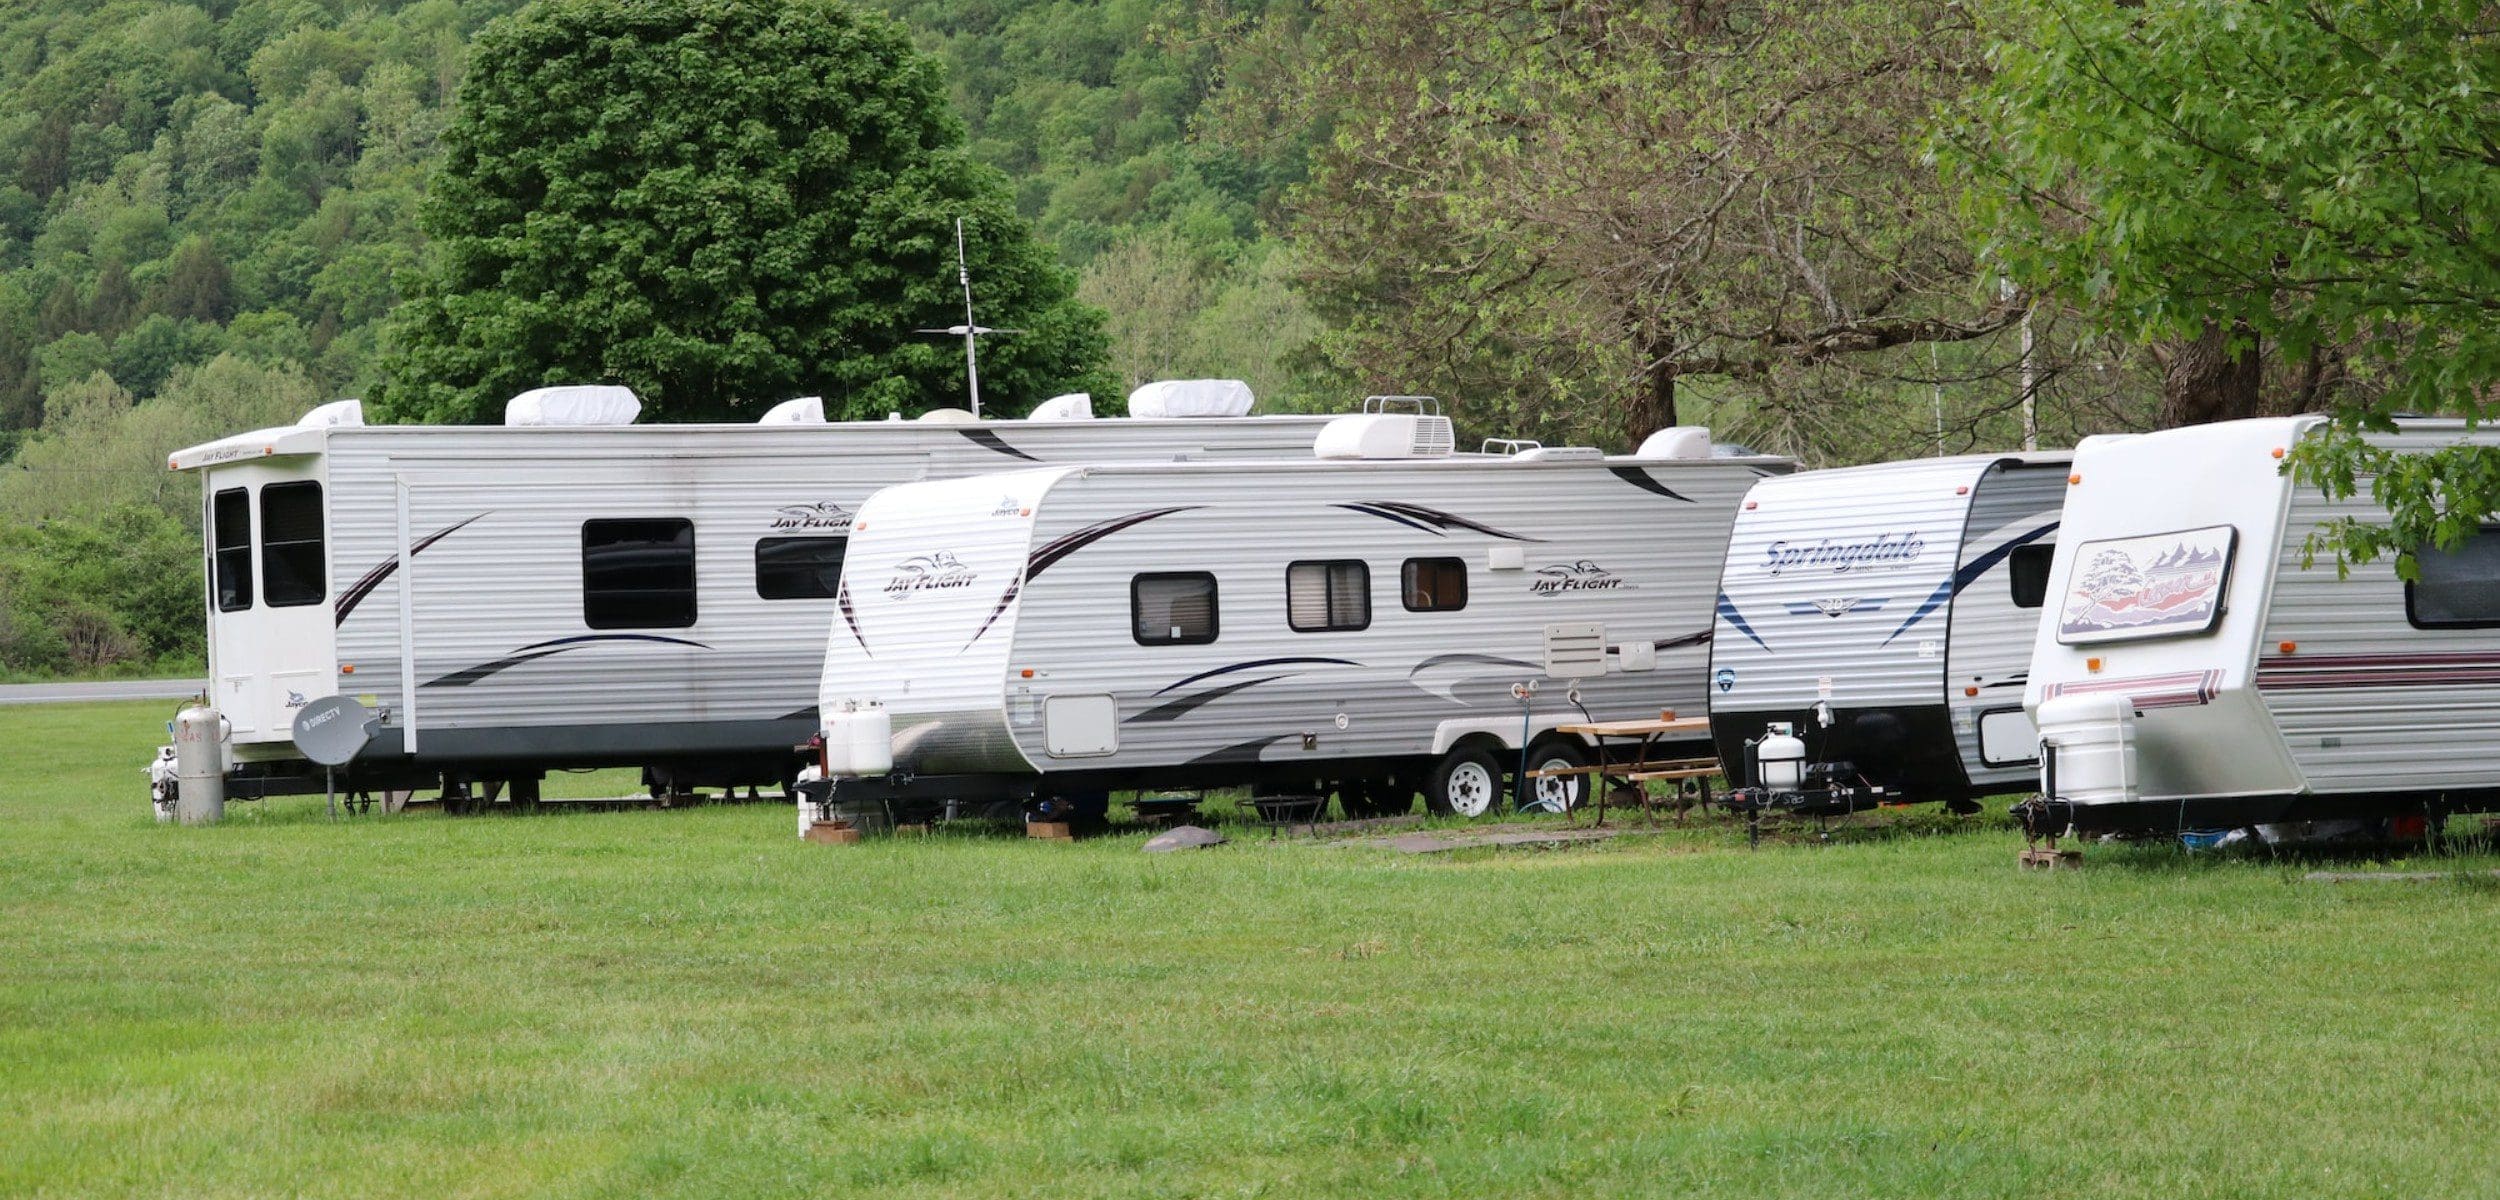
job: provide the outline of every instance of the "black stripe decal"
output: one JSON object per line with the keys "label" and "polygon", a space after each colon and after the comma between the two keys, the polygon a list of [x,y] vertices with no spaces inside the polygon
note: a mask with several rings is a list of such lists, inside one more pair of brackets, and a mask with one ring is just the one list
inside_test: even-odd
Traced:
{"label": "black stripe decal", "polygon": [[1285,675],[1272,675],[1241,680],[1172,700],[1128,719],[1128,723],[1143,722],[1170,722],[1188,714],[1199,707],[1248,688],[1289,677]]}
{"label": "black stripe decal", "polygon": [[1292,735],[1280,734],[1226,746],[1189,761],[1188,765],[1195,766],[1255,763],[1260,761],[1261,753],[1265,748]]}
{"label": "black stripe decal", "polygon": [[1410,518],[1387,512],[1370,505],[1353,503],[1341,503],[1332,506],[1392,521],[1411,528],[1438,536],[1447,537],[1446,532]]}
{"label": "black stripe decal", "polygon": [[981,428],[957,427],[957,431],[971,441],[987,449],[1028,461],[1041,462],[1038,458],[1012,446],[992,430]]}
{"label": "black stripe decal", "polygon": [[1142,523],[1202,506],[1179,506],[1146,511],[1104,521],[1062,536],[1031,553],[1024,577],[1028,581],[1069,555],[1113,534]]}
{"label": "black stripe decal", "polygon": [[1364,501],[1334,506],[1409,524],[1421,522],[1445,531],[1452,528],[1462,528],[1508,540],[1541,543],[1544,539],[1513,533],[1444,511],[1410,503],[1390,501]]}
{"label": "black stripe decal", "polygon": [[1360,666],[1359,662],[1334,657],[1288,656],[1241,662],[1205,671],[1179,680],[1158,690],[1154,695],[1162,695],[1205,679],[1241,671],[1293,664],[1310,664]]}
{"label": "black stripe decal", "polygon": [[837,606],[845,622],[864,653],[873,659],[873,652],[866,646],[864,638],[857,621],[854,607],[849,594],[846,574],[838,586]]}
{"label": "black stripe decal", "polygon": [[[342,593],[334,605],[334,626],[342,624],[346,618],[372,591],[398,571],[400,564],[399,557],[395,554],[370,570]],[[411,557],[422,552],[443,538],[490,513],[489,509],[413,542],[409,552]]]}
{"label": "black stripe decal", "polygon": [[1678,501],[1693,503],[1690,499],[1664,486],[1642,468],[1626,466],[1615,466],[1608,468],[1614,475],[1642,490]]}
{"label": "black stripe decal", "polygon": [[465,687],[506,670],[539,659],[592,645],[624,641],[670,644],[710,649],[706,644],[690,640],[656,635],[630,634],[601,634],[562,638],[521,647],[508,657],[466,668],[424,683],[423,687]]}
{"label": "black stripe decal", "polygon": [[1659,650],[1671,649],[1712,642],[1714,631],[1710,629],[1705,629],[1697,633],[1671,638],[1655,640],[1652,647]]}

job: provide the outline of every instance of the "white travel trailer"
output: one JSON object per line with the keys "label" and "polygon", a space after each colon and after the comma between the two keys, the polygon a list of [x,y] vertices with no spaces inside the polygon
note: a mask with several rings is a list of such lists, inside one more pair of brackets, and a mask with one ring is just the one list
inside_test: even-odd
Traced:
{"label": "white travel trailer", "polygon": [[[2367,497],[2335,504],[2282,473],[2282,457],[2319,418],[2234,421],[2136,436],[2086,439],[2078,451],[2025,698],[2040,725],[2044,798],[2018,809],[2034,832],[2208,828],[2280,821],[2478,811],[2500,806],[2500,526],[2489,526],[2454,551],[2419,550],[2417,582],[2404,582],[2389,561],[2353,565],[2345,578],[2330,557],[2304,566],[2303,541],[2325,521],[2384,519]],[[2403,451],[2500,442],[2500,432],[2443,420],[2409,420],[2374,440]]]}
{"label": "white travel trailer", "polygon": [[1762,740],[1775,736],[1796,777],[1741,800],[1812,811],[1848,811],[1886,800],[1939,800],[1975,812],[1974,797],[2029,783],[2036,765],[2036,736],[2021,699],[2067,486],[2068,453],[1971,455],[1814,471],[1763,479],[1748,495],[1731,532],[1717,604],[1711,655],[1711,717],[1717,751],[1745,787],[1765,783],[1747,768]]}
{"label": "white travel trailer", "polygon": [[[1020,801],[1043,813],[1062,803],[1081,815],[1112,789],[1247,786],[1338,797],[1354,815],[1405,809],[1420,786],[1435,809],[1477,815],[1499,802],[1525,743],[1534,768],[1585,763],[1586,747],[1556,724],[1700,712],[1717,559],[1740,496],[1757,478],[1791,469],[1783,458],[1712,457],[1704,430],[1667,430],[1631,457],[1552,447],[1499,456],[1449,453],[1449,424],[1437,416],[1378,413],[1341,419],[1320,435],[1317,460],[1046,468],[890,488],[871,498],[858,519],[825,658],[821,703],[828,747],[858,747],[854,728],[889,729],[854,760],[829,752],[834,802]],[[1577,780],[1542,780],[1538,798],[1555,805],[1576,801]]]}
{"label": "white travel trailer", "polygon": [[232,722],[230,793],[243,796],[323,787],[290,739],[292,714],[313,699],[346,693],[381,711],[375,738],[341,783],[359,789],[444,786],[449,801],[466,803],[468,783],[507,784],[527,800],[545,769],[643,765],[660,787],[783,782],[803,759],[791,747],[813,735],[822,640],[853,514],[871,491],[893,484],[1020,464],[1306,454],[1325,417],[830,422],[814,400],[791,402],[754,425],[630,425],[639,403],[623,388],[568,388],[529,393],[508,405],[506,426],[364,426],[354,401],[323,407],[297,426],[255,431],[174,453],[170,468],[198,473],[204,486],[210,700]]}

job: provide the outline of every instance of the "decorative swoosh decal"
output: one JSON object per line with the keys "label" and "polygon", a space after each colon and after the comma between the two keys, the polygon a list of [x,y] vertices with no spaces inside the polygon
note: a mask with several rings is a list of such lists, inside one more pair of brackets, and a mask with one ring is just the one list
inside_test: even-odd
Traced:
{"label": "decorative swoosh decal", "polygon": [[1001,599],[981,625],[958,653],[967,648],[979,640],[1012,603],[1020,591],[1022,580],[1018,579],[1010,582]]}
{"label": "decorative swoosh decal", "polygon": [[1243,671],[1292,664],[1306,664],[1361,666],[1359,662],[1336,657],[1288,656],[1247,661],[1209,670],[1181,679],[1158,690],[1154,695],[1163,695],[1207,678]]}
{"label": "decorative swoosh decal", "polygon": [[1450,653],[1431,657],[1420,662],[1409,671],[1409,683],[1447,701],[1459,702],[1455,690],[1462,684],[1498,673],[1475,668],[1495,667],[1506,668],[1501,674],[1510,674],[1518,670],[1542,673],[1540,664],[1513,658],[1477,653]]}
{"label": "decorative swoosh decal", "polygon": [[1453,528],[1465,529],[1508,540],[1527,542],[1541,542],[1545,540],[1513,533],[1444,511],[1409,503],[1389,501],[1365,501],[1336,504],[1332,506],[1388,520],[1440,536],[1447,536],[1447,531]]}
{"label": "decorative swoosh decal", "polygon": [[1709,643],[1713,640],[1714,630],[1706,628],[1699,632],[1670,638],[1658,639],[1652,643],[1654,649],[1664,650]]}
{"label": "decorative swoosh decal", "polygon": [[1204,506],[1190,505],[1151,510],[1111,519],[1068,533],[1033,551],[1030,556],[1023,578],[1028,581],[1069,555],[1108,536],[1144,522]]}
{"label": "decorative swoosh decal", "polygon": [[864,636],[858,624],[855,611],[849,593],[846,575],[838,586],[837,606],[845,622],[864,653],[873,658],[873,651],[866,646]]}
{"label": "decorative swoosh decal", "polygon": [[707,644],[686,639],[647,634],[597,634],[556,639],[522,647],[508,657],[470,667],[424,683],[423,687],[465,687],[511,668],[539,659],[596,644],[626,641],[670,644],[710,649]]}
{"label": "decorative swoosh decal", "polygon": [[958,426],[957,431],[971,441],[987,449],[1028,461],[1037,462],[1041,460],[1010,445],[993,430]]}
{"label": "decorative swoosh decal", "polygon": [[1722,591],[1718,596],[1716,610],[1718,616],[1728,622],[1766,652],[1770,652],[1770,648],[1756,632],[1727,595]]}
{"label": "decorative swoosh decal", "polygon": [[1268,746],[1292,736],[1288,734],[1279,734],[1263,738],[1228,745],[1191,760],[1189,766],[1255,763],[1260,761],[1261,753]]}
{"label": "decorative swoosh decal", "polygon": [[[395,554],[370,570],[342,593],[334,605],[334,626],[342,624],[347,616],[375,589],[399,570],[401,562]],[[444,528],[412,543],[409,552],[411,557],[423,551],[450,534],[490,514],[491,509]]]}
{"label": "decorative swoosh decal", "polygon": [[1630,466],[1616,466],[1608,468],[1611,473],[1642,490],[1682,502],[1693,503],[1691,499],[1676,492],[1660,483],[1644,469]]}
{"label": "decorative swoosh decal", "polygon": [[1251,687],[1289,677],[1283,674],[1240,680],[1178,698],[1129,718],[1126,723],[1174,721],[1204,705]]}
{"label": "decorative swoosh decal", "polygon": [[2010,555],[2014,550],[2055,532],[2061,523],[2052,521],[2027,533],[2015,537],[1966,563],[1938,587],[1903,624],[1894,630],[1880,645],[1887,645]]}

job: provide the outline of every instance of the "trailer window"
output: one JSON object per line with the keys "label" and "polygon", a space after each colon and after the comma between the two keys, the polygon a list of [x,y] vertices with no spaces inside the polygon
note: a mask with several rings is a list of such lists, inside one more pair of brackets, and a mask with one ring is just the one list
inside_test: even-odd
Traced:
{"label": "trailer window", "polygon": [[1401,572],[1401,592],[1405,609],[1412,612],[1455,611],[1463,609],[1467,602],[1467,578],[1464,560],[1457,558],[1416,558],[1405,560]]}
{"label": "trailer window", "polygon": [[319,604],[325,597],[325,558],[321,483],[309,481],[265,485],[260,492],[261,558],[264,600],[271,608]]}
{"label": "trailer window", "polygon": [[244,488],[217,491],[212,503],[213,584],[217,608],[226,612],[246,610],[253,606],[252,539],[249,491]]}
{"label": "trailer window", "polygon": [[691,522],[683,519],[609,519],[586,521],[583,526],[583,608],[585,624],[594,629],[689,627],[696,623],[694,530]]}
{"label": "trailer window", "polygon": [[2054,553],[2054,544],[2035,544],[2014,547],[2008,558],[2012,603],[2016,608],[2034,609],[2043,607]]}
{"label": "trailer window", "polygon": [[1218,632],[1217,584],[1213,574],[1202,572],[1140,574],[1132,579],[1132,628],[1134,640],[1141,645],[1182,645],[1205,644],[1216,640]]}
{"label": "trailer window", "polygon": [[2450,551],[2427,546],[2413,552],[2418,578],[2406,586],[2407,615],[2411,624],[2419,628],[2482,628],[2500,626],[2500,526],[2485,526]]}
{"label": "trailer window", "polygon": [[1297,632],[1346,631],[1366,629],[1370,619],[1367,565],[1358,559],[1291,563],[1288,568],[1287,584],[1289,625]]}
{"label": "trailer window", "polygon": [[832,597],[837,593],[847,540],[842,537],[815,536],[767,538],[758,541],[755,548],[756,591],[761,598],[771,600]]}

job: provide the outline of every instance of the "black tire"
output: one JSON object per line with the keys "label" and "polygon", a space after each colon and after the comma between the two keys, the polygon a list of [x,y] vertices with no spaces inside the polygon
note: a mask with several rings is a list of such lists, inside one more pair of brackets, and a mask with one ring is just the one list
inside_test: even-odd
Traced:
{"label": "black tire", "polygon": [[[1585,802],[1590,793],[1586,775],[1528,780],[1527,802],[1545,812],[1567,812]],[[1558,736],[1545,738],[1531,744],[1527,765],[1531,771],[1585,767],[1591,762],[1587,750],[1574,739]]]}
{"label": "black tire", "polygon": [[1477,744],[1464,744],[1452,749],[1437,762],[1430,773],[1425,793],[1427,805],[1433,813],[1478,819],[1499,811],[1505,791],[1500,763],[1490,751]]}
{"label": "black tire", "polygon": [[1361,787],[1364,817],[1379,818],[1405,815],[1413,810],[1415,796],[1415,788],[1410,777],[1392,776],[1364,781]]}

